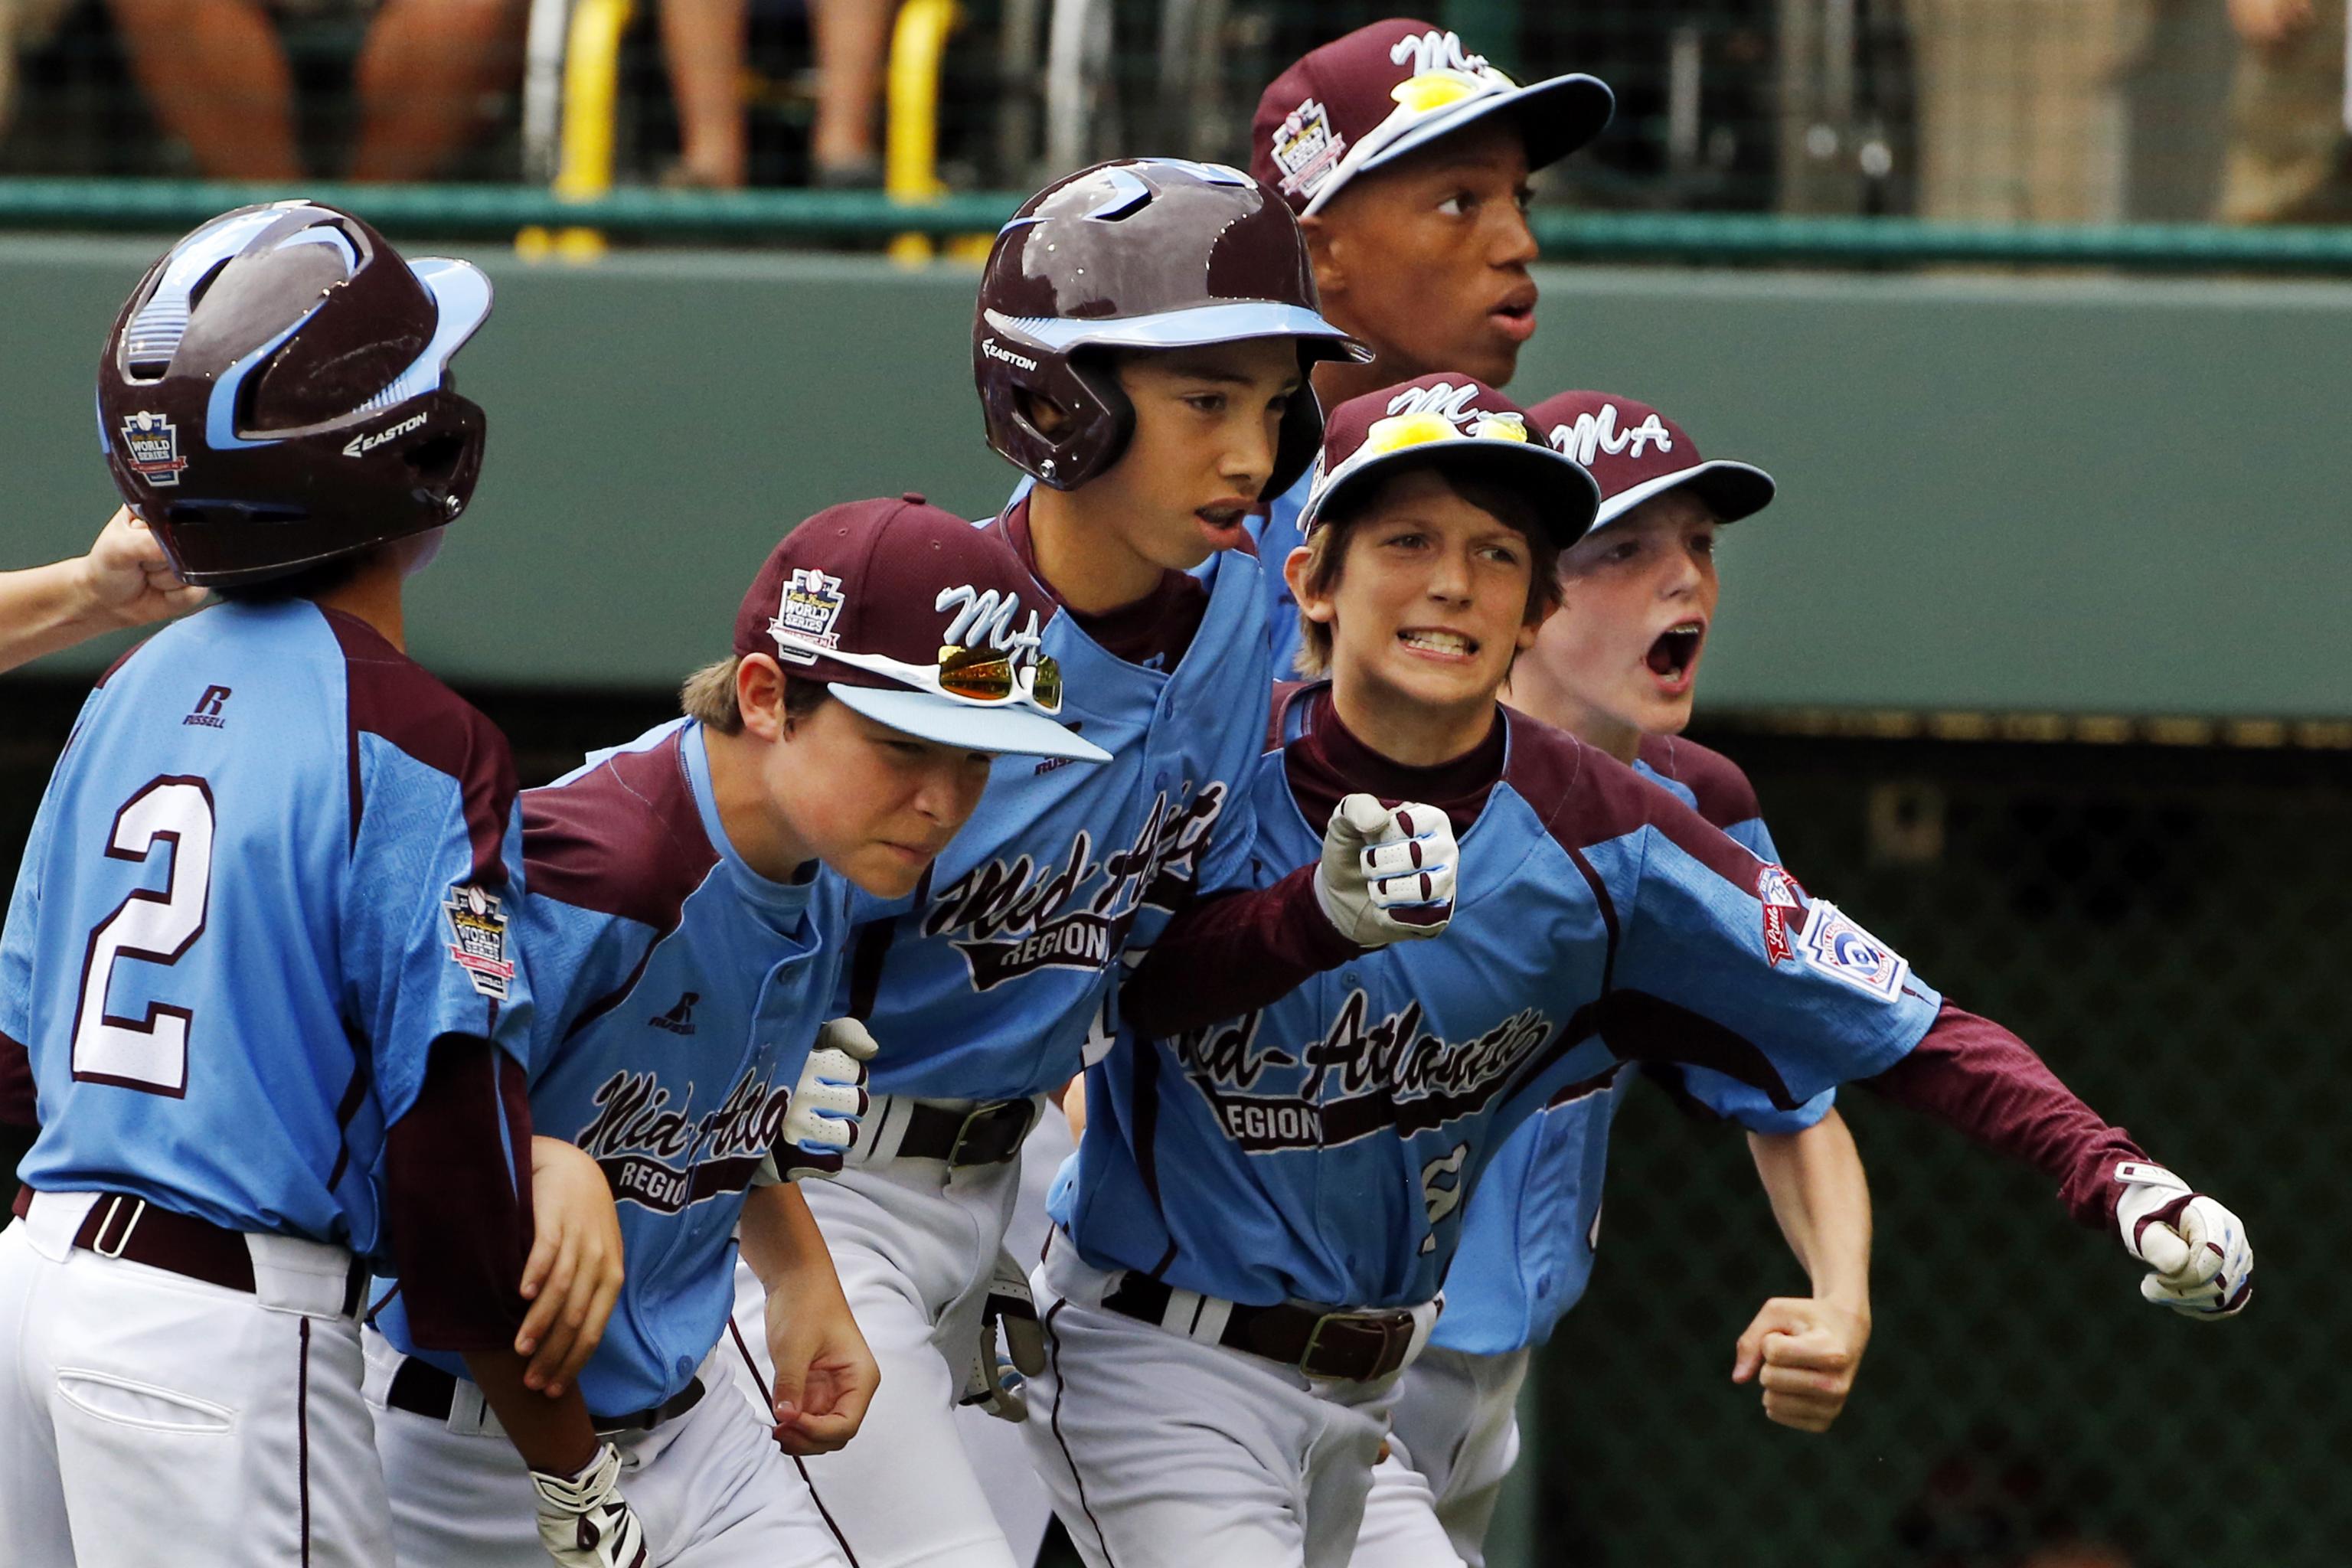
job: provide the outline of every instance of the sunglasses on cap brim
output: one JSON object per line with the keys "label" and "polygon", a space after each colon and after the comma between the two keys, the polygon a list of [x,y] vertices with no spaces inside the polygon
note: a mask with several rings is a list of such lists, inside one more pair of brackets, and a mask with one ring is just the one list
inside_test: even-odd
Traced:
{"label": "sunglasses on cap brim", "polygon": [[847,652],[780,631],[772,633],[781,651],[787,658],[813,656],[892,679],[902,685],[976,706],[1020,703],[1052,716],[1061,711],[1064,685],[1057,660],[1040,653],[1025,663],[1016,663],[1010,651],[942,644],[932,665],[915,665],[879,655]]}

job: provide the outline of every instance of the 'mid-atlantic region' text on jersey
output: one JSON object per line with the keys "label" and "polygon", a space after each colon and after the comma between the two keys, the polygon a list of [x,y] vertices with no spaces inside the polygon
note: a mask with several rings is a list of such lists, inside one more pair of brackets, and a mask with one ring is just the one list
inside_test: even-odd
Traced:
{"label": "'mid-atlantic region' text on jersey", "polygon": [[[541,980],[532,1051],[530,1101],[534,1127],[575,1143],[600,1163],[617,1201],[627,1268],[625,1283],[600,1347],[577,1381],[592,1411],[620,1412],[656,1406],[684,1389],[723,1331],[733,1301],[732,1235],[751,1176],[780,1139],[791,1096],[838,979],[848,884],[821,867],[801,883],[777,883],[752,871],[730,845],[717,813],[702,727],[680,719],[520,797],[530,893],[520,925]],[[377,1321],[396,1346],[464,1376],[459,1357],[415,1349],[397,1297]]]}
{"label": "'mid-atlantic region' text on jersey", "polygon": [[[1896,954],[1628,767],[1531,720],[1506,713],[1490,741],[1497,771],[1471,820],[1456,819],[1462,866],[1452,922],[1440,939],[1389,946],[1322,973],[1259,1013],[1162,1041],[1126,1040],[1088,1073],[1089,1122],[1074,1180],[1056,1194],[1055,1215],[1094,1266],[1145,1269],[1173,1285],[1249,1304],[1290,1299],[1350,1307],[1416,1304],[1436,1295],[1484,1169],[1516,1127],[1555,1100],[1605,1091],[1624,1060],[1656,1060],[1709,1069],[1792,1115],[1839,1082],[1884,1071],[1925,1036],[1941,1003]],[[1362,783],[1334,774],[1309,734],[1263,759],[1255,782],[1258,823],[1253,877],[1265,887],[1313,859],[1336,795]],[[1286,710],[1292,735],[1316,706],[1312,689]]]}
{"label": "'mid-atlantic region' text on jersey", "polygon": [[[1445,1276],[1446,1307],[1433,1333],[1433,1344],[1476,1354],[1497,1354],[1544,1342],[1584,1292],[1594,1263],[1612,1123],[1634,1075],[1620,1071],[1607,1089],[1558,1099],[1509,1134],[1484,1174],[1464,1218],[1457,1251]],[[1777,864],[1780,858],[1747,777],[1728,758],[1685,740],[1659,736],[1644,739],[1633,769],[1690,807],[1763,862]],[[1797,1132],[1819,1121],[1833,1101],[1827,1089],[1792,1110],[1781,1110],[1750,1086],[1710,1068],[1678,1065],[1658,1068],[1706,1109],[1750,1131],[1768,1133]]]}
{"label": "'mid-atlantic region' text on jersey", "polygon": [[1122,949],[1150,944],[1173,907],[1194,891],[1238,885],[1246,875],[1250,809],[1239,793],[1262,744],[1266,670],[1263,590],[1255,560],[1228,550],[1198,574],[1209,593],[1202,621],[1172,669],[1151,668],[1111,655],[1062,612],[1042,625],[1042,653],[1060,662],[1066,698],[1058,718],[1112,755],[1099,765],[1002,755],[974,816],[940,856],[914,899],[886,906],[860,897],[852,910],[862,924],[849,964],[845,1011],[866,1020],[881,1048],[871,1068],[877,1092],[949,1099],[1011,1099],[1054,1089],[1077,1072],[1089,1034],[1107,1046],[1103,1009]]}
{"label": "'mid-atlantic region' text on jersey", "polygon": [[35,1190],[122,1192],[234,1230],[288,1234],[377,1255],[383,1241],[380,1164],[385,1130],[415,1103],[435,1040],[452,1035],[489,1038],[520,1060],[526,1054],[530,994],[509,927],[520,864],[512,766],[505,742],[489,723],[358,619],[302,601],[217,605],[157,634],[105,678],[85,705],[36,819],[0,944],[0,1036],[28,1047],[43,1132],[18,1173]]}

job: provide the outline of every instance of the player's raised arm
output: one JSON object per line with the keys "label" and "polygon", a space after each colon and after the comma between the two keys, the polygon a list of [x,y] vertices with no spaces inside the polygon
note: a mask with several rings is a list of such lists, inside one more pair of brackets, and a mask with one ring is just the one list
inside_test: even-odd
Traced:
{"label": "player's raised arm", "polygon": [[2252,1246],[2237,1216],[2147,1158],[2131,1138],[2074,1095],[2032,1049],[2009,1030],[1953,1005],[1913,973],[1906,961],[1828,900],[1811,897],[1781,868],[1759,860],[1677,802],[1657,792],[1640,806],[1649,826],[1589,854],[1604,877],[1631,878],[1622,947],[1601,1027],[1619,1054],[1703,1061],[1790,1105],[1840,1081],[1860,1080],[2053,1177],[2071,1215],[2092,1228],[2116,1227],[2126,1250],[2151,1268],[2141,1288],[2148,1300],[2194,1316],[2231,1316],[2251,1298]]}
{"label": "player's raised arm", "polygon": [[0,574],[0,672],[111,630],[148,624],[193,609],[205,599],[205,590],[181,583],[143,521],[124,507],[110,518],[87,554],[45,566]]}

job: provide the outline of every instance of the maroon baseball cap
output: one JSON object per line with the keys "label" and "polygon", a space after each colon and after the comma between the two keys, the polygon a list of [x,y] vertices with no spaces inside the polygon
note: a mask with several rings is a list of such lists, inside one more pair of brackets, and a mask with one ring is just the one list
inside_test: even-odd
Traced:
{"label": "maroon baseball cap", "polygon": [[1404,464],[1427,461],[1454,471],[1473,471],[1526,495],[1545,520],[1561,550],[1570,547],[1592,524],[1601,494],[1592,476],[1573,459],[1531,437],[1528,415],[1504,395],[1475,378],[1453,373],[1436,373],[1345,401],[1331,412],[1299,526],[1302,536],[1310,535],[1342,497],[1358,492]]}
{"label": "maroon baseball cap", "polygon": [[1591,142],[1607,125],[1614,107],[1609,87],[1590,75],[1567,74],[1522,88],[1480,56],[1466,52],[1456,34],[1412,18],[1391,18],[1371,24],[1308,52],[1281,74],[1263,93],[1252,126],[1251,173],[1277,190],[1301,216],[1319,211],[1349,179],[1496,114],[1507,114],[1520,128],[1530,170],[1546,166]]}
{"label": "maroon baseball cap", "polygon": [[835,505],[801,523],[770,553],[741,604],[734,626],[734,652],[774,657],[790,675],[820,680],[852,710],[916,738],[978,751],[1104,762],[1109,754],[1055,721],[1062,700],[1058,666],[1041,651],[1041,633],[1052,606],[1009,542],[911,494]]}
{"label": "maroon baseball cap", "polygon": [[1602,500],[1592,527],[1603,527],[1645,501],[1669,490],[1686,488],[1701,497],[1722,522],[1737,521],[1761,510],[1775,496],[1775,482],[1766,471],[1748,464],[1727,460],[1704,460],[1685,430],[1653,406],[1622,395],[1594,391],[1569,391],[1545,400],[1531,409],[1531,422],[1539,439],[1584,466],[1598,483]]}

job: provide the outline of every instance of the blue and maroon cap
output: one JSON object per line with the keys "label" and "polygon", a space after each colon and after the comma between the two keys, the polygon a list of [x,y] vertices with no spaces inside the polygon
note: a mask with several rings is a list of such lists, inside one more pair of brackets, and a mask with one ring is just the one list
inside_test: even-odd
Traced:
{"label": "blue and maroon cap", "polygon": [[1442,371],[1349,399],[1332,411],[1298,524],[1302,537],[1311,534],[1345,497],[1370,486],[1403,465],[1427,462],[1457,472],[1475,472],[1528,497],[1563,551],[1572,546],[1591,525],[1601,494],[1593,478],[1579,462],[1530,436],[1529,416],[1504,394],[1474,377]]}
{"label": "blue and maroon cap", "polygon": [[1530,171],[1549,165],[1593,140],[1613,113],[1613,95],[1606,85],[1590,75],[1568,74],[1522,87],[1478,55],[1466,52],[1458,35],[1412,18],[1389,18],[1355,30],[1303,56],[1271,83],[1260,99],[1252,129],[1251,172],[1303,216],[1320,212],[1349,180],[1497,114],[1508,117],[1521,131]]}
{"label": "blue and maroon cap", "polygon": [[910,494],[833,506],[803,522],[772,551],[738,610],[733,651],[773,657],[789,675],[822,681],[845,707],[912,737],[968,750],[1105,762],[1110,755],[1055,720],[1064,701],[1058,664],[1042,651],[1042,627],[1054,611],[1050,601],[1005,540]]}

